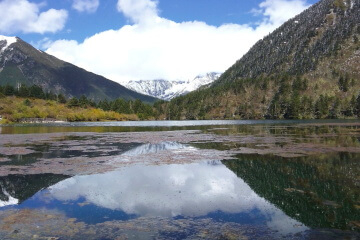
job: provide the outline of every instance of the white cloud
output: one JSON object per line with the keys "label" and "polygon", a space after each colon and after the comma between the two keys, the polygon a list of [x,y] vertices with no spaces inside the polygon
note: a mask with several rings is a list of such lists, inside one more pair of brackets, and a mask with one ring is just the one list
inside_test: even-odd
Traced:
{"label": "white cloud", "polygon": [[95,13],[99,6],[99,0],[73,0],[72,8],[80,12],[84,12]]}
{"label": "white cloud", "polygon": [[290,1],[282,0],[267,0],[259,4],[260,9],[258,9],[263,15],[268,17],[264,20],[271,24],[279,25],[298,14],[301,10],[302,11],[310,6],[303,0],[294,0]]}
{"label": "white cloud", "polygon": [[117,7],[118,11],[123,13],[126,17],[130,18],[133,22],[137,23],[144,22],[148,22],[156,20],[158,17],[157,1],[145,0],[118,0]]}
{"label": "white cloud", "polygon": [[183,79],[191,79],[196,75],[214,71],[219,72],[224,71],[249,50],[254,43],[272,31],[289,18],[294,16],[302,11],[307,7],[306,0],[266,0],[259,5],[259,11],[263,18],[261,22],[255,27],[249,25],[227,24],[218,27],[209,25],[203,22],[196,21],[179,23],[160,17],[158,13],[157,2],[149,0],[119,0],[117,6],[118,10],[131,20],[134,24],[124,26],[117,30],[104,31],[88,38],[82,44],[72,40],[63,40],[55,41],[47,51],[48,53],[119,82],[131,80],[166,79],[170,80]]}
{"label": "white cloud", "polygon": [[44,38],[36,42],[31,42],[30,44],[36,48],[38,49],[42,49],[50,47],[53,42],[50,38],[46,37],[44,37]]}
{"label": "white cloud", "polygon": [[26,0],[5,0],[0,2],[1,21],[0,22],[0,31],[6,33],[6,34],[19,32],[28,33],[35,33],[56,32],[63,29],[66,22],[68,16],[67,11],[62,9],[60,10],[50,9],[44,12],[39,12],[42,4],[38,4],[32,3]]}

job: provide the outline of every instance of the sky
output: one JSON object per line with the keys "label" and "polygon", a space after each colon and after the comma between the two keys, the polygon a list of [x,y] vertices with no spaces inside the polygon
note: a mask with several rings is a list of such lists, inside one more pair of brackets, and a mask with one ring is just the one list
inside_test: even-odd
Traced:
{"label": "sky", "polygon": [[316,2],[315,0],[146,0],[0,0],[0,11],[2,18],[0,25],[0,35],[17,36],[38,48],[61,59],[72,63],[87,70],[104,76],[112,80],[122,83],[132,80],[150,80],[155,79],[178,80],[187,80],[209,72],[223,72],[239,59],[259,40],[273,31],[287,20],[295,16]]}

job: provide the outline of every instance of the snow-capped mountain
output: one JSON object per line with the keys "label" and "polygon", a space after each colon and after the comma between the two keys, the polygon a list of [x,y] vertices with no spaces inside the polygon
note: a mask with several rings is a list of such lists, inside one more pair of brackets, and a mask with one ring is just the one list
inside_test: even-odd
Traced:
{"label": "snow-capped mountain", "polygon": [[10,45],[17,42],[17,38],[15,37],[9,37],[0,35],[0,53],[4,52]]}
{"label": "snow-capped mountain", "polygon": [[199,75],[193,79],[184,81],[180,80],[176,81],[169,81],[160,79],[154,80],[147,80],[129,81],[125,86],[130,89],[140,93],[148,95],[159,98],[165,100],[170,100],[175,97],[186,94],[199,88],[202,86],[212,83],[220,77],[221,73],[211,72],[213,73],[208,73],[204,75]]}

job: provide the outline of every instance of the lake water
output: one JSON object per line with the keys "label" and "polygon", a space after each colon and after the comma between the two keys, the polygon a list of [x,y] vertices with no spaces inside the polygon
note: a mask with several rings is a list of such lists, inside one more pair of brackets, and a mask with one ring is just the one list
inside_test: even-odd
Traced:
{"label": "lake water", "polygon": [[344,121],[334,120],[312,121],[172,121],[138,122],[64,123],[36,125],[0,126],[0,239],[231,239],[360,239],[360,122],[355,120]]}

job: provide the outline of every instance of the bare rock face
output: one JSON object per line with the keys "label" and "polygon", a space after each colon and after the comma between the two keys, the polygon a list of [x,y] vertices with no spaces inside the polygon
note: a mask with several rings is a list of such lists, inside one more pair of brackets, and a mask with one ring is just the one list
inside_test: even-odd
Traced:
{"label": "bare rock face", "polygon": [[0,58],[0,64],[19,64],[24,62],[28,57],[24,54],[21,52],[14,50],[5,50],[5,51]]}
{"label": "bare rock face", "polygon": [[0,51],[2,51],[5,47],[7,43],[5,40],[0,40]]}

